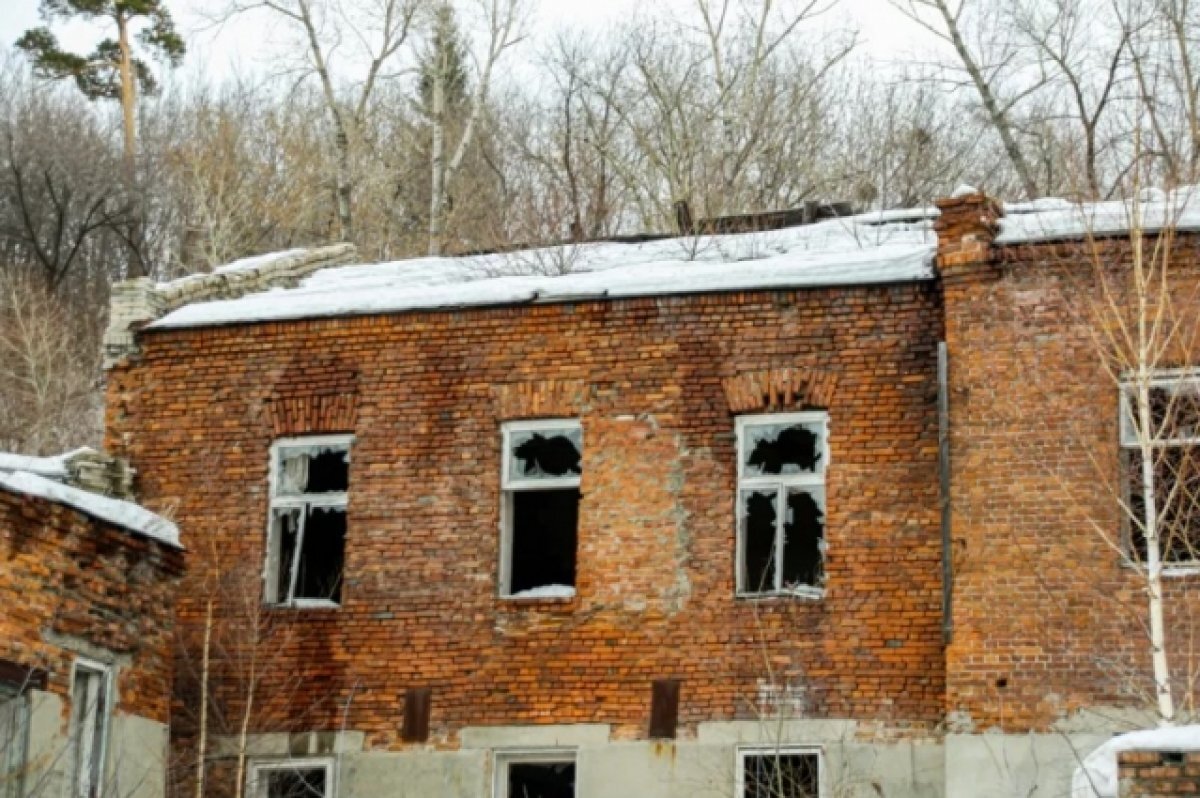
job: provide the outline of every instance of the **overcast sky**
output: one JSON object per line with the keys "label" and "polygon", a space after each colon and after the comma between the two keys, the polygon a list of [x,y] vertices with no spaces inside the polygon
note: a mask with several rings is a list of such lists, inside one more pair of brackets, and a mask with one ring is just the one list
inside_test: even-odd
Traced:
{"label": "overcast sky", "polygon": [[[229,73],[235,64],[244,67],[264,67],[264,41],[270,41],[270,32],[259,29],[262,23],[249,21],[215,30],[204,21],[203,10],[220,4],[223,0],[166,0],[189,43],[189,56],[184,69],[218,77]],[[881,59],[896,59],[911,51],[928,46],[927,36],[892,8],[886,0],[837,0],[833,10],[825,16],[822,24],[852,26],[859,31],[862,43],[860,53]],[[531,0],[535,9],[530,28],[534,38],[544,40],[561,27],[572,26],[601,31],[608,25],[620,22],[645,9],[669,9],[687,4],[693,0]],[[0,0],[0,41],[10,45],[25,30],[40,23],[37,11],[40,0]],[[86,48],[94,41],[85,26],[55,27],[65,45],[76,48]]]}

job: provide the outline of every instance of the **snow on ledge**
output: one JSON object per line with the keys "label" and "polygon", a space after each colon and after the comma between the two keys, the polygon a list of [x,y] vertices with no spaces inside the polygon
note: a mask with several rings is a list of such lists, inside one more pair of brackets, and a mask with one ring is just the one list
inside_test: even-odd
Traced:
{"label": "snow on ledge", "polygon": [[774,231],[676,238],[636,243],[595,242],[499,254],[450,258],[417,258],[387,263],[332,266],[315,271],[294,287],[260,291],[232,299],[194,302],[181,306],[148,326],[152,328],[183,328],[269,321],[531,303],[551,303],[733,291],[878,284],[932,280],[936,241],[928,208],[848,217]]}
{"label": "snow on ledge", "polygon": [[557,584],[552,584],[528,589],[510,594],[505,598],[517,598],[521,599],[530,598],[571,598],[575,596],[576,592],[573,586]]}
{"label": "snow on ledge", "polygon": [[89,447],[82,447],[56,456],[44,457],[38,457],[0,452],[0,472],[22,471],[61,481],[69,477],[68,463],[77,456],[96,453]]}
{"label": "snow on ledge", "polygon": [[1178,726],[1131,732],[1114,737],[1101,745],[1088,755],[1073,774],[1071,798],[1119,798],[1118,754],[1129,751],[1168,751],[1177,752],[1200,751],[1200,725]]}
{"label": "snow on ledge", "polygon": [[39,474],[26,471],[15,471],[10,473],[0,473],[0,489],[35,497],[71,507],[85,514],[178,549],[182,549],[177,526],[170,521],[134,503],[108,497],[62,484]]}
{"label": "snow on ledge", "polygon": [[1165,229],[1200,230],[1200,186],[1184,186],[1168,193],[1157,190],[1143,190],[1135,203],[1132,199],[1090,203],[1075,203],[1059,198],[1041,198],[1030,202],[1004,204],[1006,214],[1000,221],[1000,232],[995,241],[999,245],[1031,243],[1067,239],[1125,234],[1138,226],[1146,232],[1157,232]]}

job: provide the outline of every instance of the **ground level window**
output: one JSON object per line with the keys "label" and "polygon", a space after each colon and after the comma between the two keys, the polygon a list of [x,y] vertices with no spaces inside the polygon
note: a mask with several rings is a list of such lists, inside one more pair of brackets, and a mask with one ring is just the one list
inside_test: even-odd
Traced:
{"label": "ground level window", "polygon": [[575,798],[576,765],[574,752],[562,753],[497,754],[495,798]]}
{"label": "ground level window", "polygon": [[518,422],[505,425],[502,432],[502,469],[503,507],[501,553],[501,595],[512,597],[565,597],[575,595],[576,557],[582,465],[582,428],[576,420]]}
{"label": "ground level window", "polygon": [[266,570],[266,601],[271,604],[298,606],[333,606],[340,603],[343,574],[351,438],[347,436],[324,436],[279,440],[271,448],[271,514],[268,535],[268,558]]}
{"label": "ground level window", "polygon": [[329,798],[333,795],[332,786],[332,762],[323,760],[292,760],[277,762],[262,762],[253,764],[250,768],[248,798]]}
{"label": "ground level window", "polygon": [[774,749],[739,750],[739,763],[737,798],[820,798],[823,794],[821,790],[821,754],[818,749],[783,747]]}
{"label": "ground level window", "polygon": [[738,444],[737,549],[737,589],[743,595],[786,593],[819,595],[824,585],[825,519],[825,475],[828,459],[826,412],[806,412],[802,413],[740,417],[737,421]]}

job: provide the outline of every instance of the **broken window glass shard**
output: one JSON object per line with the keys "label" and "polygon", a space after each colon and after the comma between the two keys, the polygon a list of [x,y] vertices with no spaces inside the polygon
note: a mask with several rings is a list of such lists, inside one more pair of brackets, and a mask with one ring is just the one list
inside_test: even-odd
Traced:
{"label": "broken window glass shard", "polygon": [[783,545],[783,569],[782,580],[785,588],[793,588],[801,586],[818,586],[823,582],[824,518],[824,490],[817,488],[793,488],[788,492]]}
{"label": "broken window glass shard", "polygon": [[514,431],[511,435],[510,477],[516,480],[546,478],[561,478],[581,475],[582,430],[578,428],[557,430],[532,430]]}
{"label": "broken window glass shard", "polygon": [[509,591],[514,594],[555,585],[573,587],[575,583],[578,514],[580,492],[578,488],[517,491],[512,493],[511,571]]}
{"label": "broken window glass shard", "polygon": [[545,763],[525,762],[512,762],[508,765],[506,798],[575,798],[575,762],[549,762]]}
{"label": "broken window glass shard", "polygon": [[816,473],[822,469],[823,442],[821,438],[822,426],[818,423],[795,423],[791,424],[761,424],[747,427],[747,438],[744,448],[746,455],[744,469],[746,476]]}
{"label": "broken window glass shard", "polygon": [[285,601],[290,594],[293,565],[299,538],[301,514],[301,508],[288,508],[275,510],[273,529],[277,551],[275,555],[274,594],[270,599],[274,601]]}
{"label": "broken window glass shard", "polygon": [[778,492],[774,490],[768,491],[750,490],[742,492],[742,509],[745,571],[743,575],[745,589],[750,592],[768,592],[777,589],[775,571],[777,527],[778,514],[777,509]]}

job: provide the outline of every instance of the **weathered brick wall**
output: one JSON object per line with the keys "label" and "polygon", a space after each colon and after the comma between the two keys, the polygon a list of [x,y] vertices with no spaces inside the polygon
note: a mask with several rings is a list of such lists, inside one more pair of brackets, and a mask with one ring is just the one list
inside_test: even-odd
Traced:
{"label": "weathered brick wall", "polygon": [[1147,752],[1122,752],[1118,758],[1121,798],[1174,798],[1200,795],[1200,752],[1167,752],[1151,751]]}
{"label": "weathered brick wall", "polygon": [[48,672],[47,690],[68,698],[74,653],[63,642],[85,651],[92,645],[119,658],[116,710],[166,723],[171,687],[175,591],[183,571],[183,552],[93,519],[72,509],[43,500],[0,490],[0,659]]}
{"label": "weathered brick wall", "polygon": [[[1111,544],[1125,543],[1114,489],[1118,486],[1118,387],[1104,369],[1090,333],[1093,262],[1127,270],[1130,257],[1129,240],[993,247],[975,205],[956,224],[958,234],[985,236],[984,244],[959,260],[951,251],[944,287],[946,337],[950,356],[954,570],[954,639],[947,652],[947,709],[956,728],[1039,729],[1086,706],[1152,707],[1144,585]],[[1194,656],[1196,576],[1166,580],[1169,637],[1180,677]],[[1183,235],[1177,240],[1173,269],[1185,281],[1200,258],[1200,239]],[[1162,363],[1163,367],[1196,364],[1195,353],[1173,352]]]}
{"label": "weathered brick wall", "polygon": [[[433,686],[432,742],[452,747],[463,725],[608,722],[624,737],[645,736],[653,678],[682,677],[681,725],[686,736],[702,720],[750,718],[761,680],[789,680],[810,716],[855,718],[927,732],[940,720],[943,704],[935,362],[941,327],[938,293],[934,285],[746,293],[321,320],[143,333],[141,358],[109,372],[108,444],[134,462],[144,503],[173,506],[192,559],[179,620],[195,646],[208,596],[218,596],[218,615],[244,628],[225,633],[218,691],[236,721],[250,663],[263,675],[251,727],[364,730],[371,748],[398,748],[405,688]],[[828,480],[828,594],[823,600],[734,600],[735,402],[759,379],[769,384],[762,407],[791,407],[828,397],[832,454]],[[498,600],[500,423],[506,418],[580,416],[584,443],[577,597],[563,601]],[[353,431],[344,605],[334,610],[258,610],[268,502],[268,448],[276,434]],[[184,676],[179,704],[195,702],[195,685]],[[248,639],[265,640],[256,660]]]}

